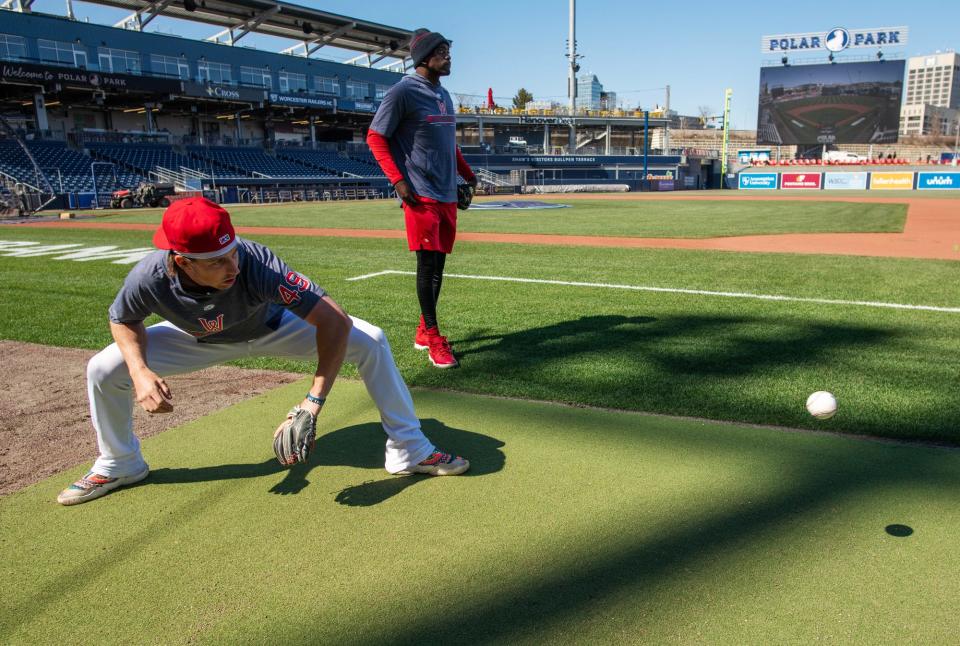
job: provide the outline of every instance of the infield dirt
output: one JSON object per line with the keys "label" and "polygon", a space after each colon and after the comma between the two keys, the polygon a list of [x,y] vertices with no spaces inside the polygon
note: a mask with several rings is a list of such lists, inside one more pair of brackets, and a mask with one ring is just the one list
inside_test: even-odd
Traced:
{"label": "infield dirt", "polygon": [[[631,200],[644,199],[754,201],[782,202],[815,200],[841,203],[887,203],[908,205],[907,218],[903,233],[831,233],[736,236],[700,239],[554,235],[548,234],[518,234],[458,232],[458,241],[500,243],[631,248],[670,248],[772,253],[825,254],[960,260],[960,200],[928,198],[831,197],[751,196],[720,197],[712,193],[698,196],[675,194],[670,196],[645,194],[565,195],[547,197],[569,200]],[[284,227],[242,227],[236,229],[242,235],[287,235],[303,237],[406,238],[403,230]],[[67,220],[63,221],[24,223],[21,227],[133,230],[154,231],[157,225],[142,223],[117,223]],[[525,196],[539,200],[545,196]]]}
{"label": "infield dirt", "polygon": [[[7,341],[0,341],[0,356],[4,356],[4,369],[0,377],[0,495],[6,495],[81,463],[92,463],[97,454],[95,434],[91,424],[86,392],[86,365],[94,351]],[[174,396],[174,412],[162,415],[150,415],[135,405],[134,424],[137,435],[142,439],[224,408],[279,386],[301,379],[306,375],[265,370],[249,370],[226,366],[219,366],[193,373],[169,377],[167,381]],[[270,446],[273,428],[264,428],[264,447]],[[281,420],[286,411],[277,411],[276,419]]]}

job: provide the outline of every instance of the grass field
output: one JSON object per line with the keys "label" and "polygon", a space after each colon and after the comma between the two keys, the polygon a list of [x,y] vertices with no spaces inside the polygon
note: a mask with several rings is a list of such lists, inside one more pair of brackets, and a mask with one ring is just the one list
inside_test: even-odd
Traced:
{"label": "grass field", "polygon": [[[81,468],[0,502],[4,556],[0,571],[9,590],[0,603],[0,637],[9,644],[74,644],[77,635],[96,635],[99,643],[281,644],[564,643],[950,643],[955,636],[952,621],[959,567],[954,547],[958,512],[960,453],[756,429],[422,391],[415,394],[427,433],[474,458],[471,476],[449,479],[389,477],[380,469],[383,436],[362,386],[341,381],[326,411],[315,465],[282,471],[271,457],[269,431],[251,423],[270,411],[283,409],[304,389],[301,382],[146,441],[144,451],[154,470],[147,482],[89,505],[65,510],[51,502],[59,486]],[[97,589],[113,597],[110,603],[86,603]],[[914,534],[896,538],[885,529],[905,524]]]}
{"label": "grass field", "polygon": [[[72,510],[54,504],[55,493],[87,465],[0,500],[1,575],[13,592],[0,601],[0,643],[70,643],[83,633],[105,643],[868,643],[946,643],[954,641],[959,567],[953,535],[959,519],[960,453],[957,449],[860,440],[844,433],[960,444],[954,416],[960,366],[960,312],[621,289],[634,286],[956,308],[960,262],[878,258],[458,243],[447,273],[598,284],[529,284],[447,276],[440,317],[465,367],[437,372],[410,345],[417,314],[412,275],[390,274],[351,282],[352,277],[388,270],[411,271],[414,263],[400,240],[258,237],[324,287],[351,312],[385,328],[431,439],[472,459],[471,476],[451,479],[394,478],[381,471],[383,435],[362,385],[341,379],[322,417],[316,464],[285,471],[273,461],[269,438],[276,416],[302,394],[302,383],[289,386],[144,441],[153,474],[144,484]],[[94,349],[109,342],[105,311],[130,266],[2,255],[0,250],[0,334],[3,338]],[[0,239],[148,247],[150,232],[3,228]],[[833,420],[817,422],[802,409],[807,393],[822,388],[837,393],[841,409]],[[793,217],[816,203],[779,203],[771,226],[800,226]],[[635,203],[606,202],[607,218],[633,218]],[[243,365],[313,371],[310,365],[260,359]],[[236,210],[241,218],[279,217],[279,208]],[[374,204],[352,206],[363,221],[384,217]],[[540,212],[545,227],[577,211]],[[798,433],[731,422],[827,431],[832,434]],[[94,590],[110,590],[112,604],[87,602]],[[714,205],[663,201],[699,209]]]}
{"label": "grass field", "polygon": [[[571,208],[541,211],[474,211],[459,215],[458,224],[460,231],[617,236],[702,238],[735,235],[817,232],[898,232],[902,230],[906,211],[902,204],[862,204],[819,202],[800,208],[747,201],[688,202],[673,200],[623,201],[613,206],[610,201],[549,198],[542,201],[573,204]],[[403,229],[403,213],[393,200],[327,205],[307,204],[235,209],[232,214],[235,224],[242,226],[349,228],[372,229]],[[159,223],[160,210],[106,216],[105,221]],[[772,213],[781,213],[780,217],[772,217]]]}

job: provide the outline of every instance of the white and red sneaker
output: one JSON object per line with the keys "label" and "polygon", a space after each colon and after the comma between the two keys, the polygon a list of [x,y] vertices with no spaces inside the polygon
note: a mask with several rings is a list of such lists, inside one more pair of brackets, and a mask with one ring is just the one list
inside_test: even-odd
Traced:
{"label": "white and red sneaker", "polygon": [[436,476],[444,476],[459,475],[467,471],[470,465],[468,460],[459,456],[455,456],[438,450],[435,450],[428,458],[415,465],[413,465],[402,471],[398,472],[398,475],[425,474]]}
{"label": "white and red sneaker", "polygon": [[430,361],[435,367],[443,369],[459,367],[459,363],[453,353],[450,345],[445,336],[440,335],[438,328],[434,327],[426,330],[428,341],[429,357]]}
{"label": "white and red sneaker", "polygon": [[429,339],[427,334],[427,330],[423,316],[421,315],[416,331],[414,345],[414,349],[419,350],[425,350],[429,348]]}
{"label": "white and red sneaker", "polygon": [[109,477],[98,474],[92,471],[88,472],[84,477],[70,485],[59,494],[57,500],[61,505],[72,505],[79,504],[102,497],[117,488],[138,482],[146,478],[150,470],[145,466],[140,472],[129,476],[115,477]]}

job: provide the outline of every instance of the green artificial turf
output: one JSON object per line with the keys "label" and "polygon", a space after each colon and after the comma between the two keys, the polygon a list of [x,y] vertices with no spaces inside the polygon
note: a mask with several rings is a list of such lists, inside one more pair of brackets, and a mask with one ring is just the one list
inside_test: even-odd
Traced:
{"label": "green artificial turf", "polygon": [[[960,314],[790,302],[774,302],[680,294],[445,278],[439,318],[464,366],[458,371],[437,371],[411,345],[418,312],[412,275],[390,275],[352,283],[345,278],[387,269],[413,270],[413,259],[397,240],[267,238],[262,239],[293,266],[326,288],[349,312],[385,328],[404,378],[412,385],[652,412],[960,444],[954,413],[960,368]],[[491,275],[953,307],[960,306],[955,287],[960,279],[960,264],[948,261],[667,250],[562,248],[515,245],[460,244],[447,264],[447,273]],[[36,258],[0,257],[0,329],[4,338],[48,344],[97,348],[110,342],[105,313],[129,267],[102,261],[82,263]],[[825,423],[811,418],[802,407],[808,393],[828,389],[840,399],[840,414]],[[71,231],[70,240],[138,246],[149,244],[149,233]],[[260,358],[239,365],[313,372],[311,364]],[[9,229],[5,238],[60,240],[58,231]]]}
{"label": "green artificial turf", "polygon": [[[906,207],[901,204],[822,202],[801,203],[722,200],[713,201],[647,200],[632,201],[612,200],[566,200],[550,196],[542,201],[571,204],[571,208],[530,211],[521,210],[461,212],[458,218],[459,230],[469,232],[699,238],[761,234],[856,232],[901,232],[905,221]],[[335,203],[317,203],[260,207],[239,207],[231,209],[232,221],[239,226],[302,227],[381,229],[403,229],[403,213],[394,200]],[[120,222],[159,222],[161,210],[104,216],[103,221]]]}
{"label": "green artificial turf", "polygon": [[283,470],[272,457],[270,434],[278,418],[303,394],[301,381],[144,441],[144,453],[153,470],[146,482],[69,509],[53,502],[58,490],[84,472],[84,465],[0,500],[0,575],[6,587],[0,603],[0,642],[7,644],[202,644],[757,643],[950,643],[955,640],[960,564],[956,553],[960,460],[957,450],[926,448],[438,392],[414,392],[427,434],[438,444],[471,458],[474,469],[458,478],[394,477],[382,471],[383,434],[362,385],[340,380],[323,412],[315,460],[309,465]]}

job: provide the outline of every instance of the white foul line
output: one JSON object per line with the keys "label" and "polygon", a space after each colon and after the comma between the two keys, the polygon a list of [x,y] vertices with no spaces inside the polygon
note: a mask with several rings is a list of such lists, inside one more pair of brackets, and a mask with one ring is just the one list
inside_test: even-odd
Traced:
{"label": "white foul line", "polygon": [[[758,294],[738,292],[728,292],[675,288],[566,281],[512,277],[452,274],[444,274],[444,277],[494,281],[584,287],[681,294],[774,301],[856,306],[952,313],[960,313],[960,307],[947,307],[879,302],[813,298]],[[348,278],[347,281],[358,281],[386,275],[417,275],[414,271],[384,270],[379,272]]]}

